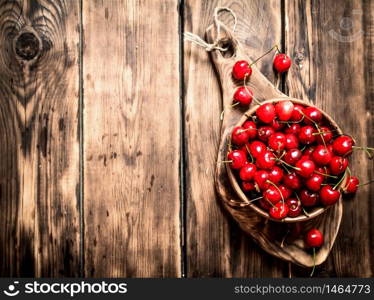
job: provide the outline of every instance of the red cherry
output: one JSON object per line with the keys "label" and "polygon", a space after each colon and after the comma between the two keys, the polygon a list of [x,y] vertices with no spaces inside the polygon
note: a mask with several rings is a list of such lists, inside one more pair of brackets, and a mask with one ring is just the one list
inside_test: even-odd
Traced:
{"label": "red cherry", "polygon": [[304,107],[300,105],[296,104],[294,105],[294,109],[291,116],[291,121],[295,122],[299,122],[303,119],[303,115],[302,113],[304,109]]}
{"label": "red cherry", "polygon": [[249,181],[253,179],[256,171],[257,170],[256,166],[252,163],[248,163],[240,169],[239,176],[241,180],[245,181]]}
{"label": "red cherry", "polygon": [[307,125],[309,126],[304,126],[300,128],[300,131],[298,137],[300,142],[304,144],[308,145],[316,141],[316,137],[314,134],[316,131],[314,127]]}
{"label": "red cherry", "polygon": [[241,146],[245,144],[249,139],[249,135],[248,130],[240,126],[233,128],[231,139],[233,144]]}
{"label": "red cherry", "polygon": [[356,193],[358,189],[359,181],[359,179],[355,176],[349,176],[347,180],[347,183],[344,189],[344,192],[348,194]]}
{"label": "red cherry", "polygon": [[317,229],[312,229],[307,232],[305,241],[308,247],[321,247],[324,242],[323,234]]}
{"label": "red cherry", "polygon": [[254,141],[250,144],[249,148],[251,155],[255,158],[259,157],[258,156],[266,151],[267,151],[267,149],[265,144],[259,141]]}
{"label": "red cherry", "polygon": [[314,146],[311,146],[307,147],[305,150],[304,148],[303,155],[306,156],[310,157],[314,151],[315,149],[315,147]]}
{"label": "red cherry", "polygon": [[351,137],[347,136],[341,136],[337,138],[336,138],[333,143],[333,148],[334,152],[338,155],[344,156],[348,155],[352,153],[352,147],[354,144],[354,142]]}
{"label": "red cherry", "polygon": [[331,174],[336,175],[338,175],[344,172],[348,166],[348,162],[347,158],[338,156],[333,156],[329,164]]}
{"label": "red cherry", "polygon": [[254,186],[253,182],[249,182],[243,181],[242,184],[242,188],[244,192],[249,192],[255,190],[255,186]]}
{"label": "red cherry", "polygon": [[306,207],[311,207],[317,205],[320,197],[319,194],[303,189],[305,190],[301,190],[299,195],[302,205]]}
{"label": "red cherry", "polygon": [[227,158],[232,161],[231,162],[230,165],[232,169],[241,169],[247,162],[247,154],[240,150],[234,150],[230,152],[229,151]]}
{"label": "red cherry", "polygon": [[285,124],[284,123],[280,123],[278,120],[274,119],[271,123],[272,124],[270,124],[272,128],[276,131],[279,131],[284,128]]}
{"label": "red cherry", "polygon": [[275,184],[276,184],[280,183],[283,178],[284,174],[283,170],[280,168],[276,166],[272,167],[269,173],[269,180]]}
{"label": "red cherry", "polygon": [[234,102],[238,102],[242,105],[248,105],[252,102],[253,96],[253,92],[247,87],[239,87],[235,92],[233,98]]}
{"label": "red cherry", "polygon": [[321,188],[321,184],[322,184],[324,180],[324,176],[316,173],[315,173],[310,176],[305,182],[306,187],[311,191],[316,192],[320,190]]}
{"label": "red cherry", "polygon": [[286,150],[285,156],[284,154],[283,160],[287,163],[291,165],[294,165],[302,156],[302,154],[300,150],[298,149],[291,149],[287,151]]}
{"label": "red cherry", "polygon": [[286,134],[285,137],[286,138],[285,147],[287,150],[297,148],[299,147],[299,141],[295,134]]}
{"label": "red cherry", "polygon": [[292,124],[288,127],[285,129],[285,133],[287,134],[291,134],[298,135],[300,131],[301,126],[300,125],[300,124],[295,123],[293,124]]}
{"label": "red cherry", "polygon": [[288,213],[289,210],[287,205],[284,203],[280,201],[274,206],[270,208],[269,213],[272,218],[277,219],[282,219],[286,217]]}
{"label": "red cherry", "polygon": [[254,139],[257,135],[257,128],[256,124],[252,121],[246,121],[242,126],[247,132],[250,140]]}
{"label": "red cherry", "polygon": [[300,201],[294,198],[290,198],[286,200],[286,205],[287,205],[289,209],[288,214],[289,217],[296,217],[300,215],[302,210],[301,203]]}
{"label": "red cherry", "polygon": [[283,150],[285,148],[286,144],[286,138],[284,134],[280,132],[276,132],[269,137],[268,142],[268,146],[272,149],[279,152]]}
{"label": "red cherry", "polygon": [[322,176],[326,175],[330,175],[330,173],[329,169],[325,166],[326,167],[320,167],[316,168],[316,170],[317,172],[322,174]]}
{"label": "red cherry", "polygon": [[270,201],[273,204],[275,204],[279,202],[282,198],[281,194],[278,189],[274,186],[270,185],[263,193],[263,197],[266,201]]}
{"label": "red cherry", "polygon": [[324,185],[320,191],[320,200],[322,204],[326,206],[334,204],[338,201],[340,197],[340,193],[338,190],[334,190],[330,185],[326,185],[325,187]]}
{"label": "red cherry", "polygon": [[318,144],[328,144],[332,139],[333,138],[332,129],[329,129],[331,128],[325,126],[321,126],[318,135],[316,135],[316,140]]}
{"label": "red cherry", "polygon": [[260,199],[259,202],[260,208],[261,206],[264,210],[268,211],[271,207],[271,204],[267,201],[263,199]]}
{"label": "red cherry", "polygon": [[315,169],[315,165],[313,161],[311,160],[298,160],[300,161],[296,162],[295,167],[297,168],[296,173],[302,177],[306,178],[310,177],[313,173]]}
{"label": "red cherry", "polygon": [[273,153],[269,151],[265,151],[257,156],[256,161],[256,166],[261,169],[265,169],[269,170],[270,169],[274,166],[276,162],[275,157]]}
{"label": "red cherry", "polygon": [[323,145],[318,145],[314,150],[311,156],[314,162],[319,165],[322,166],[329,164],[333,156],[333,155],[328,148]]}
{"label": "red cherry", "polygon": [[279,185],[278,187],[281,192],[282,195],[285,200],[289,198],[292,194],[292,191],[284,185]]}
{"label": "red cherry", "polygon": [[294,105],[291,101],[287,100],[288,101],[282,101],[278,102],[275,106],[276,113],[278,117],[279,120],[284,121],[288,121],[291,117],[294,109]]}
{"label": "red cherry", "polygon": [[254,180],[258,186],[258,187],[260,190],[264,190],[268,188],[270,185],[268,182],[269,178],[269,174],[267,171],[263,170],[257,170],[254,176]]}
{"label": "red cherry", "polygon": [[270,136],[275,133],[275,129],[269,126],[261,126],[263,127],[259,127],[258,132],[258,138],[262,141],[267,142]]}
{"label": "red cherry", "polygon": [[307,107],[303,110],[304,116],[305,114],[304,121],[305,123],[311,125],[313,124],[313,120],[315,123],[319,123],[322,119],[322,114],[317,108],[313,107]]}
{"label": "red cherry", "polygon": [[239,61],[238,61],[234,64],[232,72],[233,77],[238,80],[243,80],[246,76],[249,77],[252,73],[252,69],[247,61],[243,60]]}
{"label": "red cherry", "polygon": [[291,189],[296,190],[300,189],[301,187],[301,181],[299,176],[294,173],[292,173],[284,175],[283,182],[285,186]]}
{"label": "red cherry", "polygon": [[256,113],[258,119],[264,123],[271,123],[275,118],[276,113],[275,110],[274,105],[271,103],[265,103],[267,104],[263,104],[257,108]]}
{"label": "red cherry", "polygon": [[291,65],[291,60],[289,56],[285,54],[281,53],[280,53],[276,55],[273,62],[273,65],[275,69],[278,73],[282,73],[288,71]]}

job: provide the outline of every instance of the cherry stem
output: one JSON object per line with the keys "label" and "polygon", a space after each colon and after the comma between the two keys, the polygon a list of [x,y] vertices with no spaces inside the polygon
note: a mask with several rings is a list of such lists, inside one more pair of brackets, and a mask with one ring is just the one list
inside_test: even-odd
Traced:
{"label": "cherry stem", "polygon": [[230,198],[230,202],[235,204],[236,205],[241,206],[239,207],[244,207],[250,204],[251,204],[251,203],[263,198],[262,196],[254,199],[249,200],[251,201],[241,202],[235,201],[231,199]]}
{"label": "cherry stem", "polygon": [[316,264],[316,256],[315,249],[313,246],[313,266],[312,273],[311,271],[310,277],[314,277],[313,276],[315,270]]}
{"label": "cherry stem", "polygon": [[282,201],[283,205],[285,201],[281,191],[276,184],[269,180],[266,180],[266,182],[272,185],[277,189],[280,194]]}
{"label": "cherry stem", "polygon": [[244,88],[245,88],[248,94],[252,95],[252,99],[257,103],[255,104],[261,105],[261,102],[259,101],[258,100],[249,89],[247,85],[246,86],[246,81],[248,77],[248,75],[246,74],[243,81]]}
{"label": "cherry stem", "polygon": [[312,133],[312,135],[321,135],[327,133],[333,133],[333,131],[320,131],[318,132]]}
{"label": "cherry stem", "polygon": [[275,205],[270,201],[267,199],[266,200],[266,196],[264,199],[274,208],[277,209]]}
{"label": "cherry stem", "polygon": [[251,203],[254,202],[263,198],[262,196],[254,199],[252,199],[247,203]]}
{"label": "cherry stem", "polygon": [[328,177],[337,179],[339,177],[331,175],[323,173],[320,172],[315,170],[314,173],[320,174],[320,175]]}
{"label": "cherry stem", "polygon": [[[318,132],[321,132],[320,128],[317,122],[316,122],[312,119],[307,116],[301,111],[299,112],[306,118],[312,122],[316,128]],[[327,147],[325,140],[322,134],[321,133],[321,138],[325,147]]]}
{"label": "cherry stem", "polygon": [[309,219],[310,216],[308,212],[306,211],[304,207],[302,207],[303,212]]}
{"label": "cherry stem", "polygon": [[245,144],[245,147],[251,159],[251,163],[255,162],[254,161],[254,159],[252,155],[253,154],[251,154],[247,144]]}
{"label": "cherry stem", "polygon": [[298,171],[300,171],[300,168],[298,168],[287,163],[279,158],[275,158],[275,160],[279,161],[283,164],[284,164],[289,167]]}
{"label": "cherry stem", "polygon": [[374,182],[374,180],[372,180],[368,181],[368,182],[357,185],[358,187],[363,186],[370,184]]}
{"label": "cherry stem", "polygon": [[228,161],[225,160],[220,162],[223,163],[231,163],[234,161],[232,160],[226,160]]}
{"label": "cherry stem", "polygon": [[280,52],[278,46],[276,45],[275,44],[272,48],[256,59],[250,64],[249,63],[249,67],[250,67],[256,63],[258,62],[256,61],[258,61],[271,52],[275,49],[279,52]]}
{"label": "cherry stem", "polygon": [[294,124],[301,123],[303,121],[303,117],[300,121],[278,121],[279,123],[290,124]]}
{"label": "cherry stem", "polygon": [[364,147],[356,146],[352,146],[352,148],[360,150],[370,151],[374,151],[374,148],[370,147]]}
{"label": "cherry stem", "polygon": [[[223,109],[220,115],[220,120],[223,120],[225,109],[227,109],[227,107]],[[240,102],[236,102],[232,104],[228,107],[231,108],[232,108],[240,104]]]}
{"label": "cherry stem", "polygon": [[346,169],[341,179],[337,182],[333,188],[334,191],[342,182],[346,176],[347,172],[347,171]]}

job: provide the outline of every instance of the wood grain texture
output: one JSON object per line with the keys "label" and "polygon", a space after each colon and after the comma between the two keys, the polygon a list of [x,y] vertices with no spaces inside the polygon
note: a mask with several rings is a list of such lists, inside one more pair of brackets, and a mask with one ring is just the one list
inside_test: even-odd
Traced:
{"label": "wood grain texture", "polygon": [[83,53],[84,107],[84,210],[85,277],[181,277],[179,169],[180,154],[179,150],[180,136],[178,18],[177,1],[114,1],[84,1],[83,8],[84,43]]}
{"label": "wood grain texture", "polygon": [[[373,128],[374,98],[373,81],[374,9],[372,1],[296,1],[286,0],[285,4],[286,20],[285,42],[287,51],[296,63],[288,74],[287,83],[290,95],[310,101],[330,114],[346,133],[354,136],[358,145],[374,145]],[[371,277],[374,273],[372,251],[374,243],[373,226],[374,206],[373,185],[362,187],[355,197],[344,199],[344,212],[340,232],[332,252],[327,262],[318,269],[317,276]],[[353,172],[363,183],[373,178],[373,161],[368,160],[364,152],[357,152],[352,155],[351,163]],[[305,272],[299,270],[298,275],[305,276]]]}
{"label": "wood grain texture", "polygon": [[44,276],[79,276],[79,200],[76,195],[79,179],[78,105],[79,93],[78,89],[79,77],[78,57],[79,31],[79,3],[74,1],[10,1],[2,0],[0,4],[0,125],[0,228],[0,276]]}
{"label": "wood grain texture", "polygon": [[[186,181],[186,229],[187,277],[281,277],[285,269],[285,264],[265,253],[238,227],[228,214],[223,211],[215,192],[214,183],[214,173],[220,134],[220,115],[222,108],[222,96],[217,78],[208,55],[204,50],[195,45],[184,42],[184,61],[185,109]],[[243,44],[245,49],[251,48],[253,52],[247,54],[252,58],[256,58],[281,40],[281,26],[280,1],[185,1],[184,14],[184,30],[204,37],[207,26],[212,25],[214,8],[218,6],[228,6],[236,12],[239,23],[237,27],[236,35]],[[274,74],[270,62],[272,58],[268,56],[258,64],[260,69],[271,81],[275,81]],[[229,15],[223,14],[221,19],[231,27],[233,22]]]}

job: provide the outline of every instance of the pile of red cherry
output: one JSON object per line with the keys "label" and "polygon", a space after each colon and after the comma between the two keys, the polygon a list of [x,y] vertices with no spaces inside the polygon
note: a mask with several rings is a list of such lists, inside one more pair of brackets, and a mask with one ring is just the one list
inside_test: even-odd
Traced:
{"label": "pile of red cherry", "polygon": [[[366,147],[356,147],[353,139],[347,135],[340,135],[331,123],[316,107],[300,104],[296,101],[284,100],[268,102],[262,104],[257,101],[252,92],[246,85],[246,81],[252,74],[252,66],[264,55],[250,64],[244,60],[236,62],[232,71],[233,77],[237,80],[243,80],[243,86],[237,88],[233,96],[234,105],[249,105],[254,99],[259,105],[254,116],[250,116],[242,125],[233,129],[226,161],[235,172],[236,178],[240,182],[242,190],[252,199],[247,204],[253,203],[263,209],[275,220],[281,220],[287,217],[294,218],[303,214],[309,216],[310,209],[320,206],[329,206],[335,204],[339,199],[342,191],[346,193],[355,193],[360,185],[357,177],[351,175],[348,165],[348,158],[355,148],[370,151],[374,149]],[[278,53],[274,58],[273,67],[279,73],[287,72],[291,65],[291,60],[286,54],[280,53],[278,47],[274,46],[265,55],[276,49]],[[315,248],[323,245],[323,234],[317,229],[313,228],[306,233],[305,240],[307,246],[313,248],[313,256],[315,260]]]}
{"label": "pile of red cherry", "polygon": [[[287,99],[276,103],[265,103],[258,107],[254,116],[242,125],[234,128],[231,138],[232,149],[228,154],[228,160],[232,169],[238,170],[237,174],[244,192],[262,193],[262,197],[258,202],[259,206],[268,212],[273,219],[282,219],[286,217],[296,217],[303,213],[308,214],[307,209],[320,205],[328,206],[337,202],[340,197],[340,184],[345,176],[348,165],[347,157],[351,154],[354,143],[352,138],[346,135],[336,136],[336,131],[317,108],[295,104]],[[358,182],[356,177],[349,176],[348,184],[342,188],[347,192],[356,192]]]}

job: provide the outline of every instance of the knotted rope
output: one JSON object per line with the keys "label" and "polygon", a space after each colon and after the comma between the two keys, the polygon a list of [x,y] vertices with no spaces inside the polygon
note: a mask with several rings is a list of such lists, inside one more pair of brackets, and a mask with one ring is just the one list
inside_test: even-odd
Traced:
{"label": "knotted rope", "polygon": [[192,42],[204,48],[207,52],[214,50],[226,51],[230,48],[223,48],[219,46],[221,28],[222,28],[227,31],[227,27],[226,26],[223,22],[219,20],[219,14],[224,11],[226,11],[230,13],[234,19],[234,23],[232,31],[233,32],[235,31],[237,23],[237,18],[235,13],[230,8],[226,7],[216,7],[214,13],[214,23],[216,27],[217,32],[217,36],[214,42],[213,43],[209,43],[204,40],[197,35],[193,34],[194,33],[188,32],[184,33],[184,40]]}

